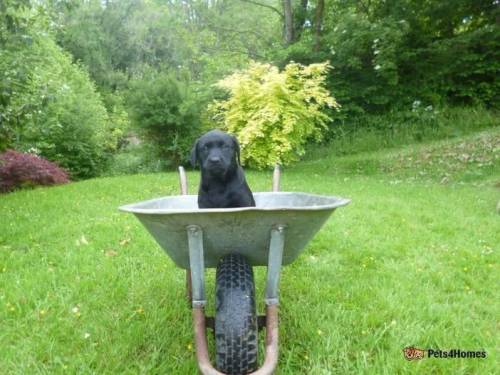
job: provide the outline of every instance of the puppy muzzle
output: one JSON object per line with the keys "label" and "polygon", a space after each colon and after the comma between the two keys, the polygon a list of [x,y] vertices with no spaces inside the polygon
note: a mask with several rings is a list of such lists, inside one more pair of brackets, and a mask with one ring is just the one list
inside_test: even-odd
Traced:
{"label": "puppy muzzle", "polygon": [[219,161],[217,162],[210,162],[209,160],[206,164],[204,169],[206,173],[212,176],[217,177],[221,177],[225,176],[228,170],[228,166],[224,165],[225,164]]}

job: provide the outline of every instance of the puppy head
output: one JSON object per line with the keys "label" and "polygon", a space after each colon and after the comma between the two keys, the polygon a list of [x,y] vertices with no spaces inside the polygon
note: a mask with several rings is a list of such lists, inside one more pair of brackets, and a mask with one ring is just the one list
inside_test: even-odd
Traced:
{"label": "puppy head", "polygon": [[191,152],[191,163],[193,167],[199,164],[203,173],[216,177],[223,177],[229,172],[236,169],[240,162],[240,148],[237,139],[233,136],[219,130],[212,130],[205,134],[196,141]]}

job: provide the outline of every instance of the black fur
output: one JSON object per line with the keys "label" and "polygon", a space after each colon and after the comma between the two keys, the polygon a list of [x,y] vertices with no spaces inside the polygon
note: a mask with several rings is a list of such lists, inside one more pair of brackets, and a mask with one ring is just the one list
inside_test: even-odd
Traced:
{"label": "black fur", "polygon": [[255,202],[251,191],[245,179],[244,172],[240,165],[240,148],[237,139],[233,136],[218,130],[212,130],[205,134],[196,141],[191,152],[191,163],[194,167],[199,164],[201,169],[201,179],[198,196],[198,202],[199,208],[223,208],[255,206]]}

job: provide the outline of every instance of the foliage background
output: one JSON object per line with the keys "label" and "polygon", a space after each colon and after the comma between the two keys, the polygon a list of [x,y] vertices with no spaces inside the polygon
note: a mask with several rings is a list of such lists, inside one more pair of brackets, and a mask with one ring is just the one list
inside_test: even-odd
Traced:
{"label": "foliage background", "polygon": [[[141,170],[167,168],[185,161],[190,143],[205,129],[218,126],[206,108],[213,101],[229,98],[227,91],[217,89],[214,84],[238,70],[248,68],[252,61],[272,64],[281,69],[292,62],[306,65],[328,61],[332,67],[325,76],[324,86],[341,105],[340,113],[324,112],[329,118],[322,139],[327,142],[341,137],[346,126],[363,123],[369,129],[382,116],[405,118],[408,125],[424,123],[431,114],[447,107],[464,106],[496,113],[499,101],[499,85],[496,75],[500,67],[499,1],[486,0],[427,1],[409,0],[259,0],[172,0],[5,0],[0,5],[0,151],[9,147],[23,151],[31,149],[69,169],[74,179],[127,170],[126,165],[134,165]],[[136,148],[135,140],[148,145]],[[382,125],[391,131],[391,121]]]}

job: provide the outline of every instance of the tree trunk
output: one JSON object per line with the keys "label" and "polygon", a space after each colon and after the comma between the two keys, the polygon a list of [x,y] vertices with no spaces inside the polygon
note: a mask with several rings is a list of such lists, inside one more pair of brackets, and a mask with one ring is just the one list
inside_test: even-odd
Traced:
{"label": "tree trunk", "polygon": [[291,0],[283,0],[284,25],[284,41],[286,46],[290,45],[293,41],[294,40],[293,35],[293,20],[292,9]]}
{"label": "tree trunk", "polygon": [[315,11],[314,30],[315,28],[314,41],[314,51],[317,52],[320,50],[321,46],[321,41],[322,27],[324,8],[324,0],[317,0],[317,3]]}

